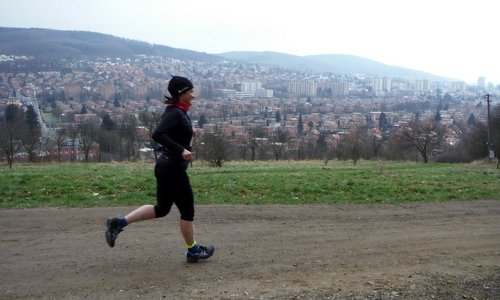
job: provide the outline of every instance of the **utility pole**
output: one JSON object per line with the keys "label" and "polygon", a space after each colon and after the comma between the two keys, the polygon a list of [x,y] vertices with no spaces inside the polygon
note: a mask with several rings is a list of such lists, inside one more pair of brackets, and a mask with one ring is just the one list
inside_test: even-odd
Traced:
{"label": "utility pole", "polygon": [[491,98],[490,100],[491,95],[490,94],[486,94],[487,110],[487,123],[488,121],[487,128],[487,138],[488,154],[488,158],[490,163],[495,156],[493,149],[493,144],[491,138],[491,132],[490,128],[491,124],[490,115],[490,106]]}

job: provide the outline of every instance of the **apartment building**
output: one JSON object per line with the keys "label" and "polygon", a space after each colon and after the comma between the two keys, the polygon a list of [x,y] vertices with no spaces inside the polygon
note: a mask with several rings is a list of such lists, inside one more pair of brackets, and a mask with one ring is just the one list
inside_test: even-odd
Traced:
{"label": "apartment building", "polygon": [[415,91],[421,93],[421,94],[425,94],[429,93],[433,91],[434,85],[432,80],[420,79],[422,80],[416,80],[415,83],[415,88],[414,86]]}
{"label": "apartment building", "polygon": [[289,81],[288,83],[288,87],[287,91],[294,94],[299,95],[312,96],[316,96],[317,92],[317,85],[315,82],[311,81]]}
{"label": "apartment building", "polygon": [[392,80],[389,78],[373,78],[372,81],[372,89],[376,96],[382,96],[392,91]]}

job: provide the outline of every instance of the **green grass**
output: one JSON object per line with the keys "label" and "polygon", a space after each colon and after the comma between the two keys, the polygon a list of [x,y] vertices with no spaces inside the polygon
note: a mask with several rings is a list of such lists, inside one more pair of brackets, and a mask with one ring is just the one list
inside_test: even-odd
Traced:
{"label": "green grass", "polygon": [[[227,163],[221,168],[211,168],[195,162],[189,172],[197,204],[266,204],[355,203],[396,203],[418,201],[433,201],[491,199],[500,200],[500,171],[492,164],[452,164],[384,162],[360,161],[356,167],[350,162],[331,161],[326,168],[321,161],[298,162],[294,161],[281,162],[235,162]],[[4,166],[0,166],[0,208],[63,207],[88,207],[134,205],[155,202],[155,181],[152,163],[69,164],[15,164],[11,170]]]}

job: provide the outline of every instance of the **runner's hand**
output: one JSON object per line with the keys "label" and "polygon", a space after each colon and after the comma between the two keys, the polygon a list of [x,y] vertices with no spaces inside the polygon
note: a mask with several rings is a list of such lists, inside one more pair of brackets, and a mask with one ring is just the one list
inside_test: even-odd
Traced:
{"label": "runner's hand", "polygon": [[189,151],[185,149],[184,150],[182,153],[182,156],[184,160],[190,161],[192,158],[192,152]]}

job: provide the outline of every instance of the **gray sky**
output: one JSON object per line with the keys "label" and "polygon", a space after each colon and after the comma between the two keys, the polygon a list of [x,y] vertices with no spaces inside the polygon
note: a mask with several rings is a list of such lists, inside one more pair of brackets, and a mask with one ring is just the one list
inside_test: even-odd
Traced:
{"label": "gray sky", "polygon": [[32,27],[67,30],[80,30],[98,32],[152,43],[210,53],[219,53],[233,51],[274,51],[297,55],[328,54],[352,54],[375,60],[383,63],[416,69],[473,83],[481,76],[486,77],[486,81],[500,84],[500,26],[498,22],[500,15],[500,1],[496,0],[275,0],[238,1],[234,0],[4,0],[0,0],[0,27]]}

